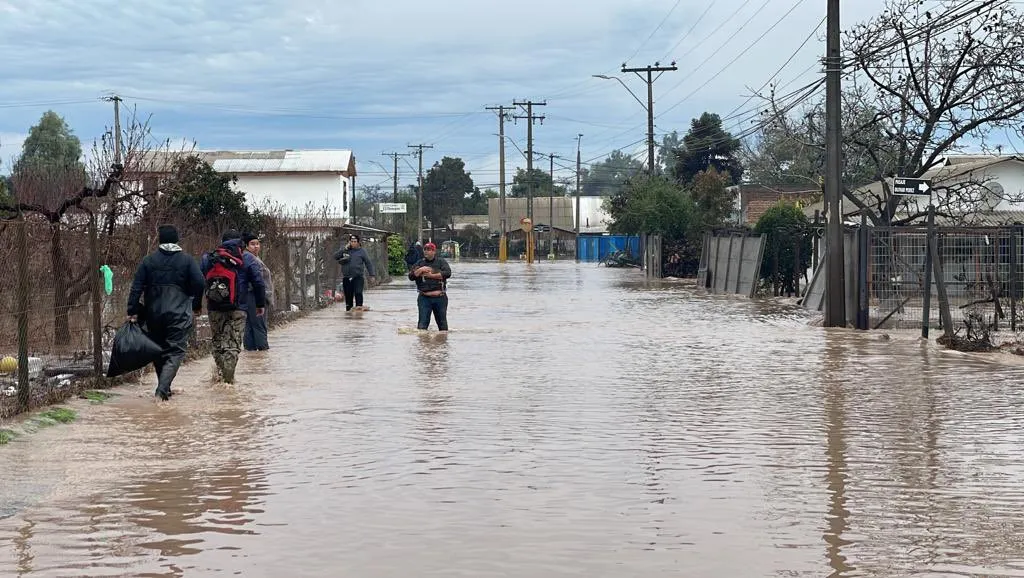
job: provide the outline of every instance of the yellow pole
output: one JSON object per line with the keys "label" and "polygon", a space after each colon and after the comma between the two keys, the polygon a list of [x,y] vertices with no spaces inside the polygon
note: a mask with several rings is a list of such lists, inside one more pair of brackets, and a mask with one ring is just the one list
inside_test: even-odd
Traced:
{"label": "yellow pole", "polygon": [[526,257],[527,263],[532,264],[534,261],[534,251],[535,247],[534,245],[535,241],[532,226],[532,221],[528,216],[521,219],[522,230],[524,231],[526,240]]}
{"label": "yellow pole", "polygon": [[499,254],[498,258],[501,263],[505,263],[507,260],[507,238],[504,232],[500,235],[499,246]]}

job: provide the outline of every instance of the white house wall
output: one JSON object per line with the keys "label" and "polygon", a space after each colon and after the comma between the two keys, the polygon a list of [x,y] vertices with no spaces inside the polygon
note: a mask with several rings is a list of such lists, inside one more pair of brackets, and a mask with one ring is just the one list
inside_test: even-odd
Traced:
{"label": "white house wall", "polygon": [[249,174],[237,175],[236,190],[244,191],[250,206],[258,207],[268,198],[272,203],[283,205],[286,211],[304,212],[308,204],[318,209],[329,203],[331,214],[345,218],[349,217],[350,199],[344,198],[349,194],[348,180],[341,175],[326,173],[309,173],[305,174]]}
{"label": "white house wall", "polygon": [[1001,200],[994,209],[1000,211],[1018,211],[1024,209],[1024,203],[1017,199],[1024,199],[1024,163],[1012,162],[1006,162],[989,167],[984,170],[984,180],[991,178],[993,182],[997,182],[1003,189],[1002,195],[1017,202]]}

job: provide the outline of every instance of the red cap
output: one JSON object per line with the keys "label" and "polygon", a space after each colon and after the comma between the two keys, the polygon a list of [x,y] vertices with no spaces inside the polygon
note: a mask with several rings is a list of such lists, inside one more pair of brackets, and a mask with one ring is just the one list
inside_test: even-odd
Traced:
{"label": "red cap", "polygon": [[433,242],[428,242],[428,243],[424,245],[424,250],[436,250],[436,246]]}

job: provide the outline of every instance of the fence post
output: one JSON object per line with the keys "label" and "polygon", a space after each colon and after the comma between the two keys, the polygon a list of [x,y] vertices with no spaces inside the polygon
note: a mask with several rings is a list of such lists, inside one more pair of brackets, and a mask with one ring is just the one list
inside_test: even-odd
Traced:
{"label": "fence post", "polygon": [[29,275],[27,229],[28,223],[21,214],[18,224],[18,253],[17,268],[18,272],[17,299],[18,377],[18,401],[20,410],[25,412],[29,409],[31,397],[30,392],[28,360],[28,325],[29,303]]}
{"label": "fence post", "polygon": [[870,325],[870,295],[868,279],[868,266],[870,259],[870,237],[871,233],[868,227],[866,214],[862,214],[858,238],[857,285],[858,304],[856,325],[858,330],[868,330]]}
{"label": "fence post", "polygon": [[307,239],[304,237],[299,240],[299,249],[298,260],[300,268],[299,281],[300,279],[300,306],[302,310],[306,310],[308,305],[308,250]]}
{"label": "fence post", "polygon": [[1009,257],[1010,273],[1009,277],[1010,291],[1011,331],[1016,332],[1017,328],[1016,319],[1016,307],[1018,296],[1018,242],[1017,237],[1020,227],[1014,227],[1010,230],[1009,249]]}
{"label": "fence post", "polygon": [[932,270],[939,298],[940,317],[943,326],[944,334],[947,338],[952,338],[954,333],[952,320],[943,272],[942,263],[938,247],[938,234],[933,235],[929,243],[932,260]]}
{"label": "fence post", "polygon": [[313,250],[312,252],[314,261],[313,265],[314,285],[314,308],[318,308],[320,303],[320,296],[322,292],[322,281],[321,272],[323,242],[318,238],[315,238],[313,242]]}
{"label": "fence post", "polygon": [[92,319],[93,351],[95,378],[99,381],[103,376],[103,364],[102,341],[101,276],[99,259],[98,232],[95,212],[90,214],[89,226],[91,279],[92,307]]}
{"label": "fence post", "polygon": [[935,234],[935,230],[934,217],[935,217],[934,206],[930,206],[929,209],[927,222],[926,245],[928,249],[925,253],[923,295],[923,305],[921,335],[923,339],[929,339],[930,317],[931,293],[934,266],[931,248]]}
{"label": "fence post", "polygon": [[285,276],[285,306],[287,311],[291,311],[292,299],[292,290],[294,279],[294,273],[291,264],[291,241],[290,237],[285,237],[283,245],[283,269]]}

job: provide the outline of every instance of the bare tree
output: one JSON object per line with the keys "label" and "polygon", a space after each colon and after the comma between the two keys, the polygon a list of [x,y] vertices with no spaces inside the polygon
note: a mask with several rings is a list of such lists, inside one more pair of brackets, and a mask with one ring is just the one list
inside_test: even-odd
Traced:
{"label": "bare tree", "polygon": [[[891,194],[888,176],[921,177],[945,156],[961,152],[971,144],[982,147],[996,135],[1004,136],[1024,129],[1024,22],[1009,0],[942,0],[936,5],[913,0],[890,0],[880,15],[847,31],[845,39],[844,122],[844,195],[877,225],[918,223],[926,214],[927,204]],[[824,141],[820,122],[820,103],[793,115],[787,113],[774,95],[768,95],[775,123],[769,127],[791,141],[791,149],[812,158],[799,162],[787,157],[773,166],[799,168],[797,179],[814,179],[821,162]],[[989,190],[984,174],[950,180],[932,191],[937,213],[955,219],[983,210],[993,197],[1018,200],[997,189]],[[880,190],[854,191],[868,174],[882,185]],[[748,157],[765,158],[757,143],[748,149]]]}

